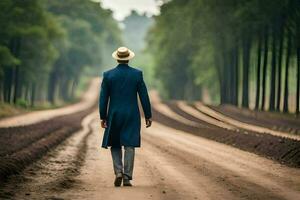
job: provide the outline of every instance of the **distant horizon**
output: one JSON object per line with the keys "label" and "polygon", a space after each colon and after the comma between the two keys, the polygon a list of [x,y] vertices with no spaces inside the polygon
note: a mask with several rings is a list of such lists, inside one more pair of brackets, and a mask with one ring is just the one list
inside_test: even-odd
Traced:
{"label": "distant horizon", "polygon": [[113,13],[113,18],[120,22],[124,20],[126,17],[130,15],[132,11],[136,11],[139,14],[144,15],[144,14],[149,17],[150,17],[154,15],[158,15],[160,12],[159,8],[162,3],[161,1],[151,0],[129,0],[125,2],[124,0],[93,0],[100,3],[101,7],[105,9],[110,9]]}

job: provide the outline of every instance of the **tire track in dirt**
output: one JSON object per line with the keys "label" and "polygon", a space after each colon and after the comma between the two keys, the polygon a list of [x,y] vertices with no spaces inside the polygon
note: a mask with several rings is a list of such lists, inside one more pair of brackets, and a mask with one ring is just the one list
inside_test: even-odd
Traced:
{"label": "tire track in dirt", "polygon": [[0,160],[1,158],[0,167],[0,177],[2,180],[13,174],[19,173],[21,171],[28,165],[32,163],[40,158],[50,150],[59,144],[71,135],[76,131],[81,129],[81,122],[84,117],[91,112],[95,108],[91,108],[84,111],[65,116],[59,117],[51,120],[28,126],[24,127],[6,128],[0,128]]}
{"label": "tire track in dirt", "polygon": [[185,123],[181,123],[169,116],[165,116],[154,108],[155,121],[150,129],[142,129],[142,148],[137,148],[133,181],[134,187],[126,187],[114,188],[113,183],[114,177],[110,150],[101,148],[101,142],[103,131],[99,126],[98,116],[96,112],[88,116],[90,120],[84,119],[84,129],[74,134],[55,149],[51,151],[43,158],[26,169],[21,174],[10,177],[0,190],[0,198],[13,199],[70,199],[74,200],[89,199],[104,199],[108,200],[119,199],[150,199],[154,200],[161,199],[171,200],[188,199],[247,199],[278,200],[284,199],[297,200],[300,195],[300,169],[287,167],[272,161],[227,145],[203,138],[198,136],[212,137],[208,134],[219,136],[229,131],[209,124],[192,127],[190,126],[200,122],[189,123],[189,118],[173,110],[178,116],[176,120],[186,117]]}
{"label": "tire track in dirt", "polygon": [[113,166],[109,149],[105,149],[101,148],[102,134],[102,129],[99,128],[100,123],[93,123],[93,133],[89,139],[88,144],[88,149],[86,161],[81,171],[81,173],[77,178],[80,182],[80,187],[74,187],[67,190],[59,196],[60,198],[76,200],[87,199],[103,199],[107,200],[114,199],[169,199],[175,200],[180,199],[180,194],[164,180],[164,176],[159,169],[160,168],[157,164],[153,164],[145,148],[136,148],[135,167],[133,177],[133,187],[122,187],[116,188],[113,184],[114,179]]}
{"label": "tire track in dirt", "polygon": [[0,120],[0,176],[1,182],[11,175],[21,172],[24,169],[30,164],[39,159],[50,150],[62,142],[73,133],[81,128],[81,122],[84,117],[94,110],[97,98],[96,92],[99,84],[99,78],[94,78],[91,82],[90,86],[83,96],[80,102],[71,105],[56,109],[38,111],[27,113],[23,115],[7,118]]}
{"label": "tire track in dirt", "polygon": [[298,169],[289,168],[244,151],[171,128],[154,121],[153,126],[149,129],[142,129],[142,148],[137,148],[133,181],[134,187],[126,187],[114,188],[113,183],[114,177],[110,150],[101,148],[101,142],[103,130],[99,127],[98,114],[94,113],[86,126],[88,128],[74,134],[54,150],[49,152],[45,157],[25,170],[18,176],[11,177],[5,188],[0,189],[0,197],[8,199],[70,199],[74,200],[89,199],[104,199],[108,200],[131,199],[150,199],[154,200],[161,199],[169,200],[190,199],[252,199],[272,200],[283,199],[296,199],[300,194],[299,188],[300,182],[298,178],[300,174]]}
{"label": "tire track in dirt", "polygon": [[[150,165],[155,167],[162,175],[164,181],[167,186],[165,188],[166,193],[175,193],[179,199],[233,199],[231,200],[237,199],[227,190],[223,188],[218,186],[218,184],[202,174],[198,173],[194,166],[178,157],[170,154],[166,149],[159,146],[153,141],[146,136],[144,136],[143,139],[144,143],[143,145],[146,150],[145,155],[149,160]],[[166,146],[169,148],[169,145]]]}
{"label": "tire track in dirt", "polygon": [[[214,142],[183,133],[167,128],[163,127],[164,128],[159,127],[158,130],[150,131],[144,139],[163,152],[165,152],[170,155],[164,157],[177,157],[177,162],[183,161],[191,165],[191,169],[194,168],[199,170],[199,177],[204,174],[215,183],[219,183],[224,189],[228,188],[236,197],[244,199],[298,199],[300,193],[299,189],[300,181],[295,177],[299,177],[300,173],[297,169],[291,169],[273,164],[269,161],[239,150]],[[267,173],[252,167],[248,167],[246,164],[234,163],[235,160],[241,160],[245,163],[253,161],[257,164],[256,161],[265,162],[260,165],[265,165],[269,167],[269,173]],[[278,176],[280,170],[285,172],[285,176],[288,174],[292,176],[284,179]],[[241,155],[242,159],[231,155],[233,151]],[[223,158],[225,153],[221,150],[229,150],[227,157]],[[284,170],[276,169],[276,167],[285,169]],[[209,187],[213,187],[211,184]],[[213,149],[219,147],[215,150]]]}
{"label": "tire track in dirt", "polygon": [[88,132],[84,135],[77,147],[76,154],[75,154],[73,159],[69,161],[68,166],[68,167],[64,169],[61,176],[51,184],[53,190],[60,191],[62,190],[71,188],[76,182],[76,176],[78,176],[82,167],[84,164],[87,152],[87,142],[91,134],[92,134],[91,126],[89,123],[89,128]]}
{"label": "tire track in dirt", "polygon": [[52,193],[58,194],[69,188],[80,185],[76,180],[76,178],[80,173],[80,168],[84,165],[87,149],[87,141],[91,134],[92,133],[90,125],[95,117],[95,112],[85,117],[82,123],[83,125],[83,130],[77,132],[55,149],[51,151],[42,159],[28,167],[20,174],[9,177],[7,181],[0,186],[0,197],[10,199],[29,199],[54,198]]}
{"label": "tire track in dirt", "polygon": [[295,134],[300,135],[300,119],[299,117],[295,117],[295,115],[289,114],[285,114],[278,112],[273,112],[253,110],[244,108],[240,108],[229,105],[212,106],[208,105],[207,106],[207,107],[226,116],[246,123],[266,127],[273,130],[278,131],[288,132],[292,134]]}
{"label": "tire track in dirt", "polygon": [[[78,178],[81,184],[79,189],[74,187],[64,192],[60,197],[67,199],[81,199],[85,197],[92,199],[167,199],[175,200],[180,199],[221,199],[225,197],[228,199],[238,199],[225,189],[221,187],[219,187],[206,176],[201,176],[190,164],[171,157],[163,151],[147,141],[144,130],[142,131],[143,143],[142,148],[137,148],[133,181],[134,187],[130,188],[123,187],[119,188],[114,188],[113,183],[114,178],[111,158],[109,149],[107,150],[100,148],[101,140],[101,136],[96,139],[97,135],[93,134],[89,141],[89,148],[87,160]],[[99,132],[99,123],[95,128],[95,133]]]}
{"label": "tire track in dirt", "polygon": [[[250,123],[246,123],[239,120],[235,120],[234,118],[226,116],[219,112],[214,110],[207,106],[203,105],[204,104],[197,102],[199,103],[195,103],[195,108],[201,112],[206,114],[206,115],[214,117],[225,123],[244,129],[244,130],[253,131],[263,134],[269,134],[275,136],[287,138],[295,140],[300,141],[300,136],[291,134],[290,133],[271,129],[263,126],[260,126],[254,125]],[[268,125],[267,123],[265,126]]]}
{"label": "tire track in dirt", "polygon": [[100,143],[101,139],[98,133],[100,129],[98,121],[93,120],[92,125],[89,122],[89,132],[83,131],[74,134],[55,149],[47,154],[44,158],[30,166],[19,175],[11,176],[5,185],[0,190],[0,198],[13,199],[94,199],[121,199],[125,197],[135,199],[181,199],[174,189],[163,180],[163,174],[150,162],[151,158],[145,156],[145,154],[137,149],[135,170],[136,180],[134,188],[115,188],[113,185],[114,178],[110,151],[101,148]]}
{"label": "tire track in dirt", "polygon": [[[192,120],[193,121],[202,120],[200,121],[205,122],[218,127],[230,130],[236,130],[237,128],[229,124],[225,123],[214,117],[206,114],[195,109],[191,106],[189,106],[186,102],[182,101],[176,101],[176,106],[173,106],[173,109],[177,109],[176,108],[180,111],[185,111],[181,113],[186,119],[186,117]],[[168,106],[172,106],[173,104],[174,103],[169,103]],[[189,113],[189,115],[185,115],[185,113]]]}
{"label": "tire track in dirt", "polygon": [[[250,131],[240,130],[231,130],[223,129],[219,127],[211,125],[212,124],[208,125],[211,130],[203,128],[197,128],[184,124],[177,120],[172,118],[172,116],[168,116],[156,109],[154,104],[154,119],[167,126],[171,126],[177,129],[212,140],[230,145],[246,151],[253,152],[259,155],[272,159],[289,166],[298,167],[300,166],[300,144],[298,141],[288,138],[282,138],[267,134],[263,134]],[[179,108],[173,103],[169,103],[168,105],[171,110],[177,114],[187,118],[187,119],[200,124],[208,124],[199,119],[194,119],[194,117]]]}

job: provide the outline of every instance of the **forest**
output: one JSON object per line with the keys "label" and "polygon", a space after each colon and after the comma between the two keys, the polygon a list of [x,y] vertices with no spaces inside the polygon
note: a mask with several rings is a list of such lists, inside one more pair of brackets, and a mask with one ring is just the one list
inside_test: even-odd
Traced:
{"label": "forest", "polygon": [[120,23],[113,18],[112,11],[102,8],[99,2],[76,0],[63,1],[55,0],[1,0],[0,5],[0,25],[0,101],[8,104],[32,107],[43,102],[53,105],[74,100],[76,91],[85,76],[98,76],[104,70],[115,65],[110,55],[115,48],[124,44],[135,51],[137,56],[130,64],[143,69],[147,83],[151,88],[158,89],[163,99],[178,99],[190,101],[201,100],[207,103],[220,104],[229,104],[246,108],[300,114],[300,0],[185,0],[163,1],[159,15],[150,17],[134,11]]}
{"label": "forest", "polygon": [[83,75],[94,74],[95,77],[100,74],[100,70],[103,65],[107,65],[111,63],[110,57],[107,57],[121,42],[119,27],[117,23],[112,17],[112,12],[101,8],[99,3],[90,1],[74,0],[63,1],[57,0],[0,0],[0,7],[1,10],[0,19],[0,102],[5,102],[11,104],[18,105],[33,106],[41,102],[49,102],[53,105],[60,101],[69,101],[73,100],[79,82]]}
{"label": "forest", "polygon": [[196,100],[203,98],[204,90],[208,91],[213,102],[263,110],[299,113],[300,57],[300,0],[294,0],[185,0],[171,0],[161,6],[161,14],[155,17],[155,24],[151,29],[147,38],[149,51],[153,53],[155,75],[159,80],[159,87],[165,98],[173,99]]}

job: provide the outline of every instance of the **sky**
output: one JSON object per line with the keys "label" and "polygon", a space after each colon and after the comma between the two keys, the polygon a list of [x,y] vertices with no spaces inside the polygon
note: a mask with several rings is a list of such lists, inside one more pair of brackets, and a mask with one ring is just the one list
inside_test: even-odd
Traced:
{"label": "sky", "polygon": [[103,8],[112,10],[113,11],[113,15],[116,20],[121,21],[127,16],[130,14],[131,10],[135,10],[139,13],[145,13],[150,16],[159,14],[159,6],[163,3],[159,0],[100,0],[101,4]]}

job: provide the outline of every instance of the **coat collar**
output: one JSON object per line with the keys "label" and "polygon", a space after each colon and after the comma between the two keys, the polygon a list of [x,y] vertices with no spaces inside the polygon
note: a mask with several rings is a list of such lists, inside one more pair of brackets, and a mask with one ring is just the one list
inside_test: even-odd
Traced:
{"label": "coat collar", "polygon": [[117,67],[128,67],[128,64],[118,64]]}

